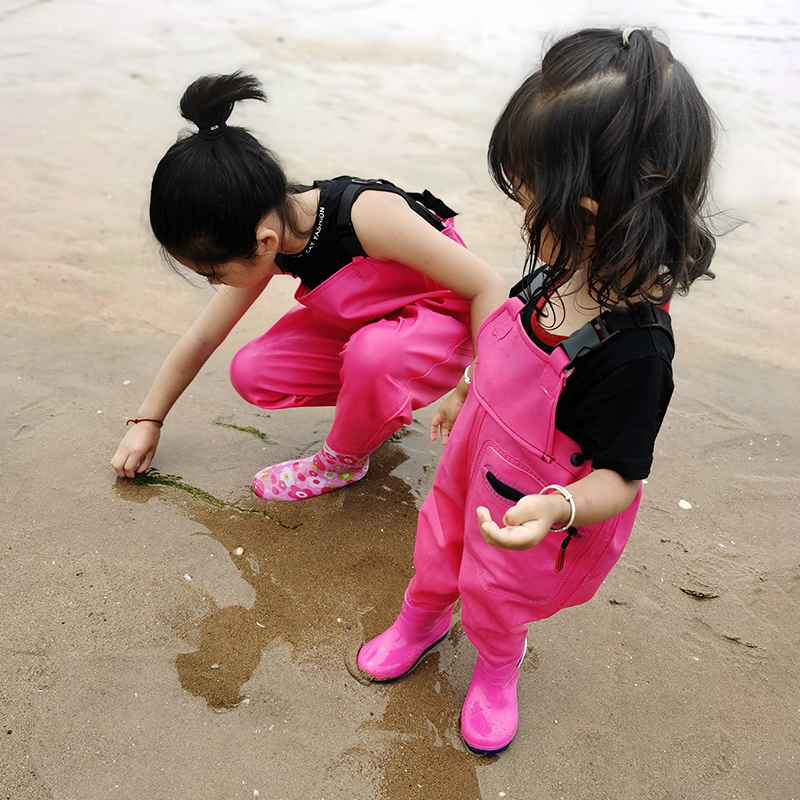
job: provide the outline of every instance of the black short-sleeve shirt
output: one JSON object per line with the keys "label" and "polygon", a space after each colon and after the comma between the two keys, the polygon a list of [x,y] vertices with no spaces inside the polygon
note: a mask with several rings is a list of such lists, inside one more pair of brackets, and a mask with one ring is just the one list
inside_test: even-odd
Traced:
{"label": "black short-sleeve shirt", "polygon": [[[671,365],[674,354],[674,344],[669,332],[659,327],[625,329],[599,349],[576,359],[573,372],[567,379],[556,409],[556,428],[572,438],[578,443],[585,458],[592,460],[594,469],[604,468],[614,470],[627,480],[646,479],[651,468],[656,437],[660,429],[674,388]],[[530,320],[535,308],[535,298],[527,303],[521,314],[523,326],[533,341],[546,352],[551,352],[553,347],[541,341],[532,330]],[[630,314],[626,309],[606,314]]]}

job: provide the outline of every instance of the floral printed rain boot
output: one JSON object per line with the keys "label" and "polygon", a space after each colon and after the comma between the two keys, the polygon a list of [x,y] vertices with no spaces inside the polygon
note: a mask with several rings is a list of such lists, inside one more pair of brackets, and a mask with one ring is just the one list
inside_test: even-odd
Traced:
{"label": "floral printed rain boot", "polygon": [[356,482],[365,476],[369,468],[369,455],[355,456],[336,453],[325,442],[321,450],[308,458],[285,462],[268,467],[255,475],[253,479],[253,487],[256,494],[267,500],[293,501],[314,497]]}

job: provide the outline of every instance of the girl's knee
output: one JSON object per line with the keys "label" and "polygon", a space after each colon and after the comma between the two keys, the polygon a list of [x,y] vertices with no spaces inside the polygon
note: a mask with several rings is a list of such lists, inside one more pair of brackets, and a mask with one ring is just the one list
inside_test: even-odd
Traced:
{"label": "girl's knee", "polygon": [[243,399],[252,404],[264,408],[275,407],[285,403],[287,397],[286,393],[271,389],[266,383],[267,372],[260,366],[255,364],[249,346],[245,346],[233,357],[230,367],[230,379],[234,388]]}
{"label": "girl's knee", "polygon": [[366,382],[369,378],[378,379],[385,374],[391,371],[392,367],[399,355],[391,350],[391,343],[382,336],[370,336],[353,337],[344,349],[342,363],[342,378],[346,375],[355,379],[362,377]]}
{"label": "girl's knee", "polygon": [[231,363],[229,372],[231,382],[234,388],[243,398],[249,402],[254,403],[253,397],[255,385],[253,379],[253,372],[247,352],[249,348],[245,347],[238,351],[233,358]]}

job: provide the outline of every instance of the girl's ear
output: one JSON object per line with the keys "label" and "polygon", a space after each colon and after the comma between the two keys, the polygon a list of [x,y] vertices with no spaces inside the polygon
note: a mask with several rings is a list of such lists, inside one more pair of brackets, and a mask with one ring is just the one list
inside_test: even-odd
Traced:
{"label": "girl's ear", "polygon": [[280,239],[276,231],[265,222],[267,221],[262,221],[257,228],[256,233],[257,246],[256,255],[273,257],[277,254],[280,242]]}
{"label": "girl's ear", "polygon": [[595,236],[596,220],[599,209],[599,205],[597,201],[591,198],[584,197],[579,200],[579,206],[585,211],[586,224],[584,236],[584,240],[586,244],[591,245],[595,244]]}
{"label": "girl's ear", "polygon": [[588,197],[584,197],[579,200],[579,205],[587,211],[593,216],[596,217],[598,213],[599,209],[599,205],[597,201]]}

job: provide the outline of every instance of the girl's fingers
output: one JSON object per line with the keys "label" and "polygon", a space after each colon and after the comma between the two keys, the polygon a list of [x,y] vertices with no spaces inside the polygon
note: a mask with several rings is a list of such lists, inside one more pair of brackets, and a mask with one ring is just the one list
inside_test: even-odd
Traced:
{"label": "girl's fingers", "polygon": [[434,416],[431,422],[430,429],[431,440],[434,441],[437,439],[437,435],[441,435],[441,439],[443,446],[447,442],[452,424],[446,416],[442,415],[437,412]]}
{"label": "girl's fingers", "polygon": [[115,457],[115,458],[112,462],[112,466],[118,477],[123,478],[127,476],[126,460],[121,460]]}
{"label": "girl's fingers", "polygon": [[491,522],[491,518],[490,513],[486,507],[478,507],[476,510],[477,515],[479,524],[483,524],[487,522]]}
{"label": "girl's fingers", "polygon": [[486,507],[478,507],[476,511],[481,535],[488,544],[494,547],[520,551],[529,549],[537,545],[546,534],[546,530],[539,530],[539,526],[535,524],[509,525],[505,520],[502,528],[492,520],[490,513]]}
{"label": "girl's fingers", "polygon": [[548,500],[540,495],[527,495],[506,511],[503,520],[504,525],[511,527],[516,527],[524,524],[528,522],[536,522],[542,518],[543,512]]}
{"label": "girl's fingers", "polygon": [[479,527],[482,536],[487,543],[493,546],[498,546],[498,536],[501,532],[500,528],[491,518],[489,511],[484,507],[478,507],[477,512]]}
{"label": "girl's fingers", "polygon": [[526,550],[534,545],[530,538],[528,530],[523,526],[500,528],[494,521],[490,521],[481,526],[483,535],[487,543],[497,548],[522,551],[520,550]]}
{"label": "girl's fingers", "polygon": [[152,454],[147,454],[142,455],[135,453],[129,453],[119,467],[112,464],[119,477],[128,478],[134,478],[137,472],[144,471],[147,467],[152,459]]}
{"label": "girl's fingers", "polygon": [[137,473],[143,473],[148,469],[153,457],[152,454],[148,453],[142,458],[137,467],[134,468],[134,475]]}

